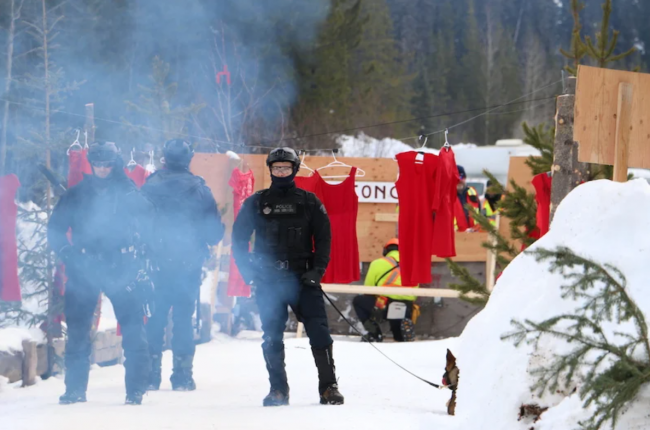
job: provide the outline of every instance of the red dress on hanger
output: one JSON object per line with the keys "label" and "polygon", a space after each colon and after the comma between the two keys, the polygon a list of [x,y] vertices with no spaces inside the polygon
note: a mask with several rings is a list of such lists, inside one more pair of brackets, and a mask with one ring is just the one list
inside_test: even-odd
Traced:
{"label": "red dress on hanger", "polygon": [[458,171],[453,150],[450,148],[443,148],[440,152],[438,158],[438,166],[436,170],[435,181],[436,192],[434,194],[432,209],[434,213],[433,240],[432,254],[441,258],[447,258],[456,256],[455,245],[454,210],[456,205],[457,197],[457,185],[459,181]]}
{"label": "red dress on hanger", "polygon": [[539,231],[539,237],[543,236],[548,232],[550,225],[550,213],[551,193],[552,177],[547,173],[542,173],[535,176],[531,181],[536,191],[537,211],[536,215],[537,221],[537,227]]}
{"label": "red dress on hanger", "polygon": [[92,174],[92,168],[87,159],[87,149],[80,150],[70,150],[68,154],[69,161],[68,182],[68,188],[69,188],[77,184],[83,180],[83,174]]}
{"label": "red dress on hanger", "polygon": [[16,192],[20,186],[20,182],[17,176],[13,174],[11,174],[0,177],[0,300],[5,301],[17,302],[21,301],[21,292],[18,275],[18,259],[16,231],[17,207],[15,203],[15,196]]}
{"label": "red dress on hanger", "polygon": [[439,162],[438,156],[427,153],[423,154],[423,163],[416,163],[416,157],[419,153],[414,151],[410,151],[396,155],[399,171],[399,177],[396,183],[399,206],[398,228],[400,244],[400,267],[403,286],[413,286],[423,283],[430,283],[432,279],[431,272],[431,258],[433,250],[434,232],[434,222],[432,208],[434,203],[436,172]]}
{"label": "red dress on hanger", "polygon": [[296,186],[307,191],[313,192],[323,203],[330,219],[332,237],[330,261],[322,281],[324,283],[350,283],[360,279],[359,255],[356,225],[358,210],[358,197],[355,190],[355,180],[357,168],[353,167],[345,180],[338,184],[328,184],[317,171],[309,177],[295,177]]}
{"label": "red dress on hanger", "polygon": [[[232,173],[228,184],[233,188],[233,205],[234,217],[236,218],[246,198],[253,194],[254,186],[254,176],[252,171],[243,173],[236,167]],[[250,297],[251,293],[251,287],[245,283],[235,263],[234,259],[231,254],[229,269],[229,276],[227,290],[227,295],[231,297],[235,296]]]}
{"label": "red dress on hanger", "polygon": [[149,173],[145,168],[138,164],[131,170],[127,167],[124,168],[125,174],[135,183],[138,188],[141,188],[145,184],[146,180],[149,175]]}

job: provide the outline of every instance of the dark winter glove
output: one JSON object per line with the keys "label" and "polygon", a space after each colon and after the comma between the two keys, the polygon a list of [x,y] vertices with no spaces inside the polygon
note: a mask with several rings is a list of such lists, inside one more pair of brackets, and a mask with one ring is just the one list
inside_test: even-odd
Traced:
{"label": "dark winter glove", "polygon": [[322,276],[318,271],[314,270],[310,270],[301,276],[301,281],[303,285],[310,287],[321,288],[320,284]]}

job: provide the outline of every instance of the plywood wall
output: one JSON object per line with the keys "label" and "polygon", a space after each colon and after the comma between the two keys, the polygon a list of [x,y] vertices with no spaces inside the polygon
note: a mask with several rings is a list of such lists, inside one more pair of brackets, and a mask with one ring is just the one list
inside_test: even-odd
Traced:
{"label": "plywood wall", "polygon": [[579,144],[579,161],[610,165],[614,163],[619,83],[627,83],[633,86],[633,97],[631,113],[629,152],[628,160],[629,167],[650,168],[650,74],[599,68],[581,65],[578,70],[574,122],[574,138]]}

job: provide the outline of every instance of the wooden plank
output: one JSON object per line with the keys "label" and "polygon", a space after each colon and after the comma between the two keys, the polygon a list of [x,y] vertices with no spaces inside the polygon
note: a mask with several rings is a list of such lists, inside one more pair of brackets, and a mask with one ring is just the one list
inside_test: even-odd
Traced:
{"label": "wooden plank", "polygon": [[633,128],[631,124],[632,114],[632,108],[634,92],[634,85],[627,83],[619,83],[617,118],[616,125],[615,152],[614,171],[613,177],[614,181],[621,182],[626,182],[628,169],[629,159],[630,136]]}
{"label": "wooden plank", "polygon": [[458,291],[450,289],[426,288],[396,287],[383,287],[356,285],[337,284],[322,284],[323,291],[330,293],[357,294],[382,295],[410,295],[420,297],[432,297],[457,298],[461,295]]}
{"label": "wooden plank", "polygon": [[578,71],[578,81],[576,94],[574,138],[580,144],[579,161],[610,165],[615,163],[615,145],[618,116],[618,92],[620,83],[632,84],[635,88],[635,96],[631,104],[629,147],[629,167],[650,168],[650,89],[650,74],[644,74],[619,70],[603,69],[580,65]]}
{"label": "wooden plank", "polygon": [[34,385],[36,382],[38,358],[37,349],[37,341],[23,340],[22,344],[23,350],[22,382],[23,387]]}
{"label": "wooden plank", "polygon": [[399,213],[375,213],[374,221],[378,222],[398,222],[399,217]]}

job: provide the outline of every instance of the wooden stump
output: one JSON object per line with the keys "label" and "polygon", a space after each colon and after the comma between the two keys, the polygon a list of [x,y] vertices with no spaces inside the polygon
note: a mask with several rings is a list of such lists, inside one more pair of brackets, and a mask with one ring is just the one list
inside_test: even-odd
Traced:
{"label": "wooden stump", "polygon": [[23,350],[22,383],[23,387],[34,385],[36,382],[38,358],[37,349],[37,341],[25,340],[22,342]]}

